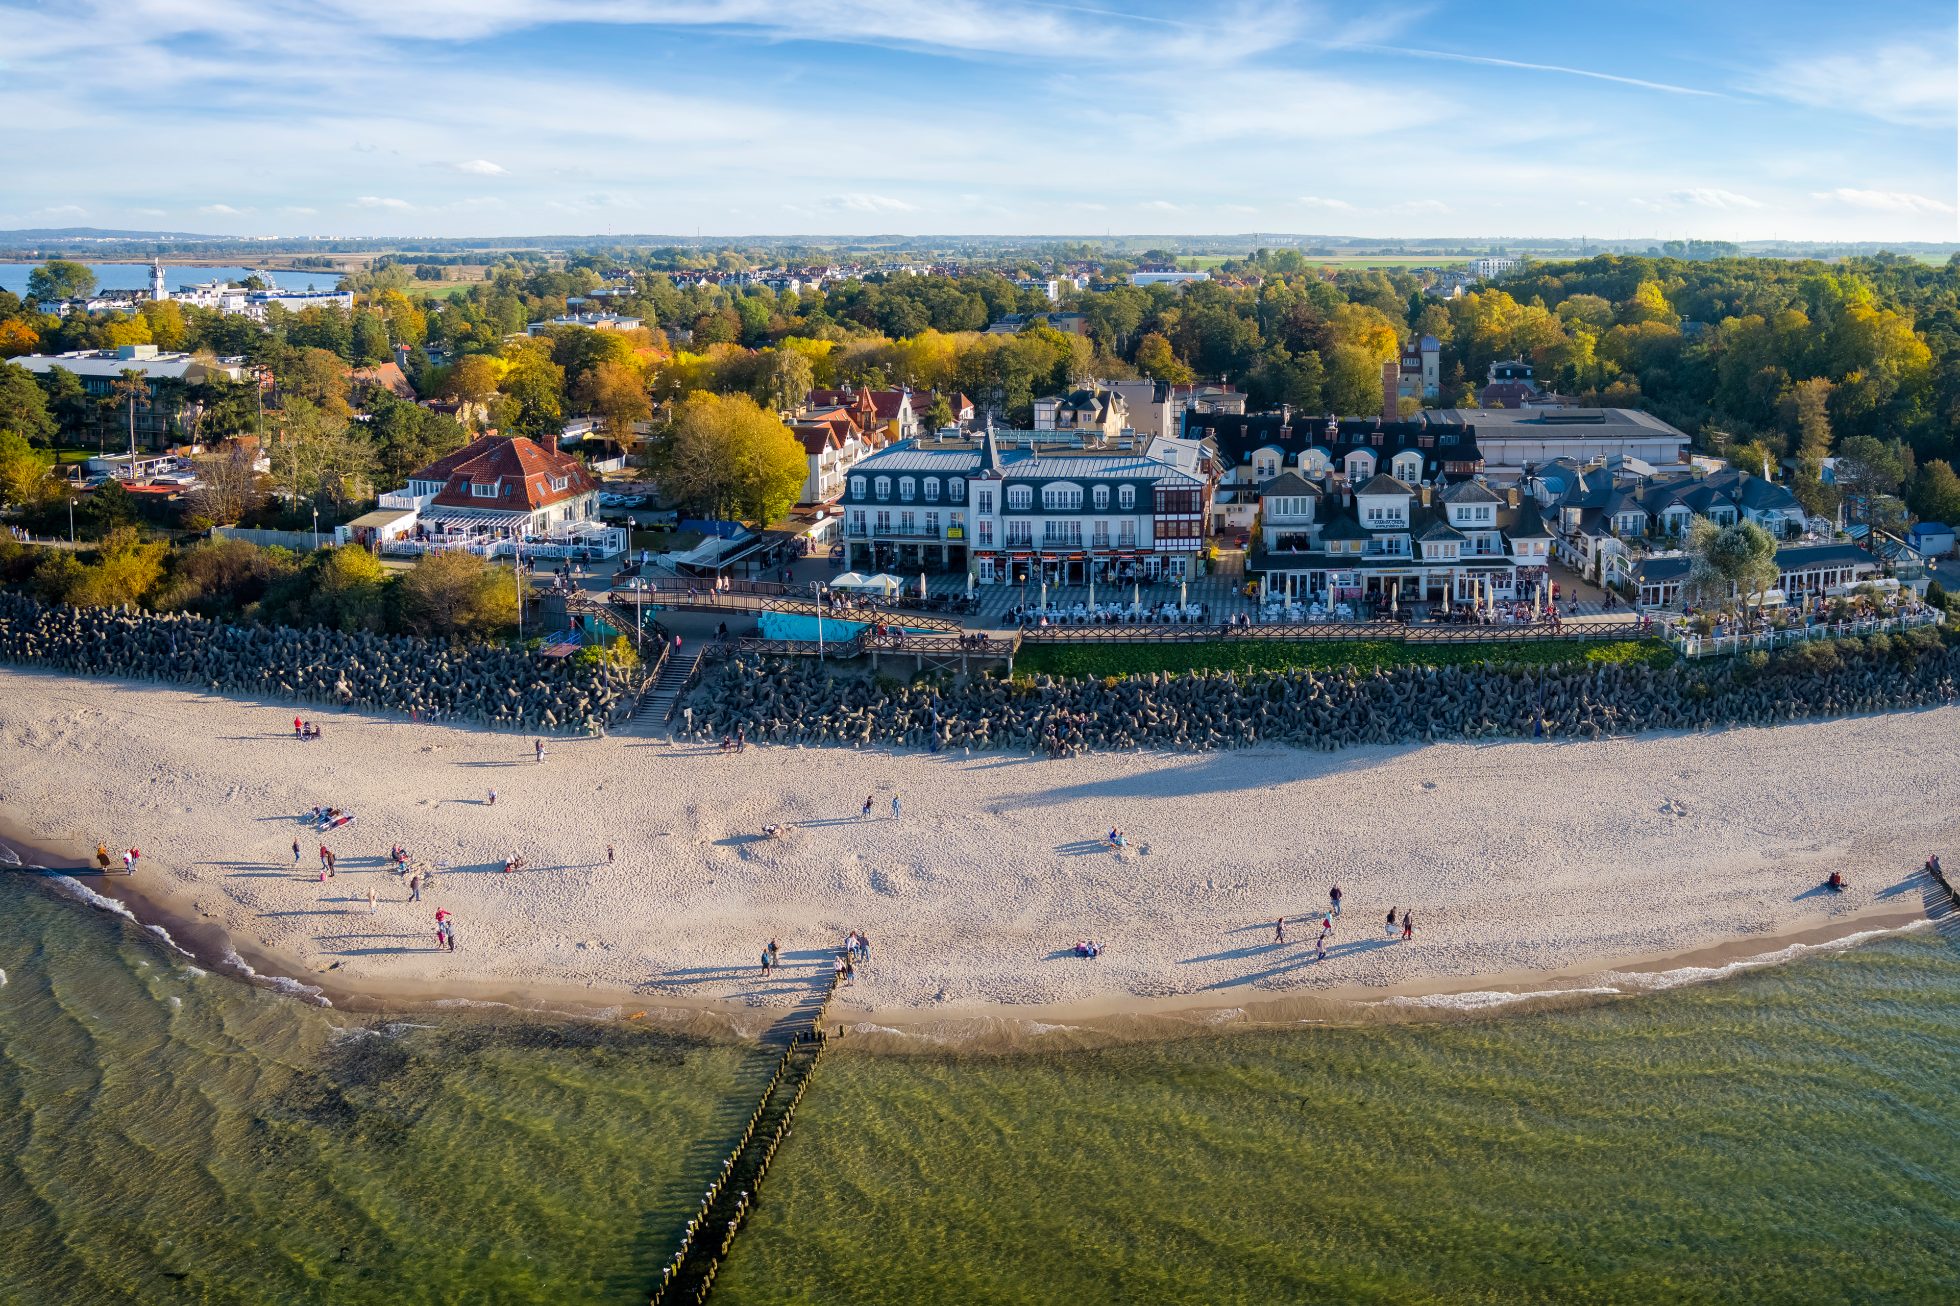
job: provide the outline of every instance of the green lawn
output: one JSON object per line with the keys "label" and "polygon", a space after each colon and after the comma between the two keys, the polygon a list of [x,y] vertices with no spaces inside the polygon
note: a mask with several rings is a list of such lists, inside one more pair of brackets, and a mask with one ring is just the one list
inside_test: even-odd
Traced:
{"label": "green lawn", "polygon": [[1209,671],[1370,670],[1405,665],[1459,665],[1482,664],[1550,665],[1574,662],[1629,662],[1651,659],[1661,666],[1673,660],[1671,648],[1657,641],[1625,641],[1586,643],[1556,641],[1474,644],[1409,644],[1384,640],[1326,641],[1232,640],[1196,643],[1027,644],[1015,658],[1015,673],[1090,677]]}

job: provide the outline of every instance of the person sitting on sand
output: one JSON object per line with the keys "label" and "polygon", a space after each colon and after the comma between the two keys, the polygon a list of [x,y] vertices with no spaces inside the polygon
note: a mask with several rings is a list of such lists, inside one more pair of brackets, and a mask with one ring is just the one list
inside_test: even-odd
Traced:
{"label": "person sitting on sand", "polygon": [[1827,881],[1827,887],[1835,892],[1842,892],[1847,888],[1848,884],[1841,872],[1834,870],[1830,875]]}
{"label": "person sitting on sand", "polygon": [[1940,859],[1937,853],[1930,854],[1924,868],[1928,874],[1937,876],[1941,874],[1942,870]]}

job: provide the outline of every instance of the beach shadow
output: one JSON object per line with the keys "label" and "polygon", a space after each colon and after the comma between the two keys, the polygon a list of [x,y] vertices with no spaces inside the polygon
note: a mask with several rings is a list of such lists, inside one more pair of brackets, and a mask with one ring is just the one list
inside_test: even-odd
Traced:
{"label": "beach shadow", "polygon": [[1221,961],[1240,960],[1265,955],[1286,947],[1293,946],[1291,942],[1270,941],[1267,943],[1247,946],[1217,953],[1180,960],[1177,964],[1197,964]]}
{"label": "beach shadow", "polygon": [[1107,851],[1113,851],[1107,841],[1099,839],[1086,839],[1055,846],[1055,851],[1062,855],[1074,856],[1089,855]]}
{"label": "beach shadow", "polygon": [[528,763],[517,760],[483,760],[481,761],[458,761],[451,764],[459,767],[476,768],[512,767],[523,765],[537,765],[533,763]]}
{"label": "beach shadow", "polygon": [[1930,876],[1922,869],[1902,880],[1877,892],[1875,898],[1881,900],[1892,898],[1906,893],[1925,884],[1932,882]]}
{"label": "beach shadow", "polygon": [[823,818],[813,819],[792,823],[800,828],[810,828],[843,825],[870,824],[874,818],[863,818],[856,816],[847,816],[836,818]]}
{"label": "beach shadow", "polygon": [[1801,901],[1816,897],[1832,895],[1841,891],[1834,890],[1827,882],[1818,884],[1812,888],[1798,894],[1793,897],[1792,901]]}
{"label": "beach shadow", "polygon": [[235,871],[228,874],[226,878],[274,878],[299,880],[314,878],[297,871],[272,870],[268,871]]}
{"label": "beach shadow", "polygon": [[[260,918],[278,918],[320,916],[344,916],[351,913],[344,909],[294,909],[292,910],[263,912],[259,914]],[[344,899],[336,901],[353,901]]]}
{"label": "beach shadow", "polygon": [[331,950],[331,955],[340,956],[390,955],[435,950],[434,945],[421,942],[424,936],[419,932],[414,934],[346,934],[335,936],[322,936],[318,941],[322,943],[349,942],[374,939],[389,940],[387,945],[358,946]]}

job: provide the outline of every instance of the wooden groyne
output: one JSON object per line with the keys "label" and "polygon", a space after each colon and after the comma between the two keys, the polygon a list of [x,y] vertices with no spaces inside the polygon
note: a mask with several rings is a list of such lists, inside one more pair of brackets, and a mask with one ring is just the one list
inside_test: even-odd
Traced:
{"label": "wooden groyne", "polygon": [[706,1302],[721,1264],[756,1203],[756,1192],[776,1153],[791,1131],[795,1112],[828,1045],[823,1022],[837,983],[834,974],[813,1008],[777,1029],[789,1039],[740,1137],[705,1192],[694,1216],[687,1222],[678,1247],[665,1265],[650,1298],[652,1306]]}

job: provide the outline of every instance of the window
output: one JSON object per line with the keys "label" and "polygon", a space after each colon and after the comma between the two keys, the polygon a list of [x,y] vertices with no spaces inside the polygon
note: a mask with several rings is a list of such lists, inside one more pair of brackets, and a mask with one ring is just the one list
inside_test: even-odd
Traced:
{"label": "window", "polygon": [[1072,510],[1082,508],[1083,496],[1081,487],[1071,484],[1064,483],[1043,486],[1042,497],[1043,507],[1052,510]]}
{"label": "window", "polygon": [[865,520],[865,514],[863,510],[856,510],[852,513],[850,529],[851,534],[861,536],[865,534],[866,525]]}
{"label": "window", "polygon": [[915,517],[913,511],[905,510],[900,513],[899,524],[900,534],[911,535],[915,533]]}
{"label": "window", "polygon": [[880,509],[876,514],[876,529],[879,534],[889,533],[891,529],[891,519],[889,510]]}
{"label": "window", "polygon": [[1126,549],[1133,549],[1136,545],[1136,528],[1133,520],[1125,520],[1119,523],[1119,530],[1118,534],[1119,546]]}
{"label": "window", "polygon": [[497,482],[486,483],[472,482],[471,487],[471,492],[474,497],[494,498],[497,494]]}
{"label": "window", "polygon": [[564,490],[568,487],[569,481],[569,476],[554,476],[551,481],[552,489],[560,491]]}
{"label": "window", "polygon": [[955,477],[947,479],[947,499],[953,503],[960,503],[964,501],[965,495],[965,482],[963,478]]}
{"label": "window", "polygon": [[1032,506],[1033,498],[1033,492],[1031,487],[1023,485],[1008,487],[1006,501],[1008,509],[1027,509]]}
{"label": "window", "polygon": [[866,478],[860,476],[850,478],[850,496],[858,500],[864,498],[867,493],[867,485]]}
{"label": "window", "polygon": [[879,476],[875,482],[875,495],[878,501],[887,501],[890,497],[891,482],[889,477]]}
{"label": "window", "polygon": [[899,479],[899,497],[901,501],[909,502],[915,499],[916,483],[914,478],[907,476]]}
{"label": "window", "polygon": [[924,516],[925,534],[936,539],[940,534],[940,514],[936,511],[927,511]]}
{"label": "window", "polygon": [[1124,485],[1118,488],[1117,499],[1119,510],[1133,510],[1135,506],[1136,491],[1134,486]]}
{"label": "window", "polygon": [[[976,507],[978,512],[985,514],[993,511],[994,496],[992,489],[983,489],[978,492]],[[959,486],[963,483],[955,479],[954,485]],[[957,493],[955,497],[956,502],[958,497]]]}
{"label": "window", "polygon": [[937,502],[940,494],[940,482],[938,478],[928,477],[923,481],[923,495],[926,502]]}
{"label": "window", "polygon": [[1093,491],[1093,503],[1096,510],[1107,510],[1110,500],[1109,486],[1101,485],[1096,485]]}

